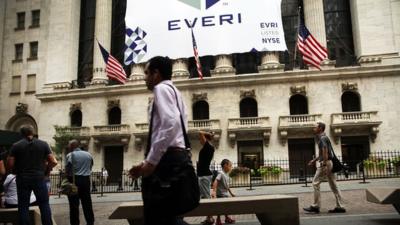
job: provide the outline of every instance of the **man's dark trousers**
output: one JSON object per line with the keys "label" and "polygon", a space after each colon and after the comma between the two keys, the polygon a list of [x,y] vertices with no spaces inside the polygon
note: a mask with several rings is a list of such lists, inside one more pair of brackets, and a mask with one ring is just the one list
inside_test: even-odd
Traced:
{"label": "man's dark trousers", "polygon": [[[68,196],[70,211],[70,224],[73,225],[78,225],[80,224],[79,217],[79,200],[81,201],[82,205],[83,212],[86,220],[87,225],[93,225],[94,223],[94,217],[90,192],[90,176],[75,176],[75,183],[78,188],[78,195]],[[69,179],[72,181],[72,178]]]}
{"label": "man's dark trousers", "polygon": [[29,208],[31,193],[33,191],[36,197],[38,205],[40,210],[42,223],[44,225],[52,225],[52,221],[51,210],[49,204],[49,199],[47,186],[44,178],[38,177],[29,177],[17,176],[16,181],[17,186],[18,204],[19,219],[20,225],[30,225],[29,216]]}

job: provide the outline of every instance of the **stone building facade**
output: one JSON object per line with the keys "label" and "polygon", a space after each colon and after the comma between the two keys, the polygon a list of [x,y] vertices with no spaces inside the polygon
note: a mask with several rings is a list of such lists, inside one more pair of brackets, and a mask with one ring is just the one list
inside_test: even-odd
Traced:
{"label": "stone building facade", "polygon": [[[282,13],[289,53],[268,52],[255,54],[250,53],[201,57],[207,76],[202,80],[196,78],[193,59],[175,59],[173,66],[173,81],[183,94],[188,111],[190,137],[192,141],[193,155],[196,160],[200,147],[197,138],[197,130],[215,131],[216,163],[225,158],[243,164],[250,160],[259,164],[268,159],[308,160],[317,152],[311,129],[318,120],[327,123],[327,133],[332,139],[336,153],[348,160],[361,160],[368,156],[369,152],[398,149],[399,144],[400,80],[400,0],[381,1],[367,0],[282,0]],[[63,126],[64,131],[73,134],[95,156],[95,170],[107,166],[114,174],[143,160],[143,151],[147,136],[148,124],[148,107],[152,94],[146,89],[143,79],[144,64],[138,64],[126,69],[131,73],[126,85],[114,85],[108,81],[104,69],[105,65],[95,42],[94,36],[118,59],[124,35],[117,29],[123,15],[124,1],[94,0],[78,1],[31,0],[0,0],[0,60],[1,64],[0,85],[0,128],[17,131],[22,124],[32,124],[37,130],[39,137],[54,144],[55,125]],[[297,4],[301,4],[306,25],[315,38],[329,48],[329,60],[322,62],[322,71],[306,68],[300,60],[290,61],[294,48]]]}

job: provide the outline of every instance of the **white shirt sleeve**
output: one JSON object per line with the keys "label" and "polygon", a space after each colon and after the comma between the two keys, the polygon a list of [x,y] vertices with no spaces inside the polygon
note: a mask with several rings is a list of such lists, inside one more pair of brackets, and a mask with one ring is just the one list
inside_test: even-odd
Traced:
{"label": "white shirt sleeve", "polygon": [[163,84],[157,85],[154,89],[154,108],[152,136],[151,143],[151,147],[148,155],[146,160],[153,165],[157,165],[163,155],[166,151],[168,147],[184,147],[184,142],[182,128],[181,129],[180,113],[177,107],[176,99],[175,94],[171,87]]}

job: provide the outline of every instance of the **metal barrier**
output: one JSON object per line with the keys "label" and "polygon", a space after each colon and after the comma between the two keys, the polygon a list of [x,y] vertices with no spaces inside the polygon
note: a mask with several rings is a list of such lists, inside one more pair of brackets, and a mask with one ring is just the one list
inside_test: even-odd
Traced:
{"label": "metal barrier", "polygon": [[[248,187],[251,189],[255,186],[270,185],[293,184],[304,184],[306,186],[311,182],[315,172],[315,167],[309,167],[307,164],[310,159],[304,160],[272,159],[274,160],[265,160],[259,165],[255,165],[258,163],[248,164],[243,163],[240,165],[237,163],[233,163],[233,169],[230,175],[236,175],[231,177],[230,182],[230,187]],[[400,177],[400,151],[386,151],[384,152],[376,152],[372,153],[364,160],[352,160],[344,159],[343,163],[348,166],[347,175],[344,171],[337,173],[337,181],[352,180],[363,180],[364,183],[367,179],[384,178],[389,178]],[[92,193],[102,195],[105,193],[139,192],[141,185],[141,179],[134,179],[130,178],[127,171],[123,171],[119,177],[109,178],[102,177],[103,171],[98,172],[93,172],[91,176],[92,188]],[[61,182],[61,174],[53,174],[50,176],[51,184],[51,194],[58,194],[58,190]],[[220,163],[215,163],[210,166],[211,171],[222,171]],[[252,167],[256,169],[247,168]]]}

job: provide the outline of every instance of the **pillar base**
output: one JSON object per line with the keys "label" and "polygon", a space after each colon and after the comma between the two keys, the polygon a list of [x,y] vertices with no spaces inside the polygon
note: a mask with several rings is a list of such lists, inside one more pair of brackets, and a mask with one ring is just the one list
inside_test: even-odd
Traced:
{"label": "pillar base", "polygon": [[231,67],[221,67],[219,68],[215,68],[215,69],[211,71],[212,75],[216,75],[231,74],[235,74],[236,72],[235,68]]}
{"label": "pillar base", "polygon": [[174,72],[173,73],[173,78],[176,79],[188,79],[190,74],[188,73],[190,72],[184,71],[176,71]]}
{"label": "pillar base", "polygon": [[328,60],[324,60],[322,63],[321,61],[321,69],[323,70],[330,69],[334,69],[336,64],[336,60],[331,60],[327,59]]}
{"label": "pillar base", "polygon": [[57,83],[45,84],[43,90],[45,91],[43,92],[59,91],[71,89],[72,85],[71,82],[61,82]]}
{"label": "pillar base", "polygon": [[265,63],[267,64],[263,64],[258,67],[258,70],[260,73],[265,72],[283,72],[284,70],[284,64],[276,63]]}
{"label": "pillar base", "polygon": [[361,56],[358,60],[358,62],[360,65],[361,66],[368,66],[385,65],[389,65],[399,63],[400,59],[400,57],[398,53],[387,53],[389,54],[370,55]]}
{"label": "pillar base", "polygon": [[92,80],[91,83],[92,86],[106,86],[104,85],[108,84],[108,80],[103,78],[96,78]]}

